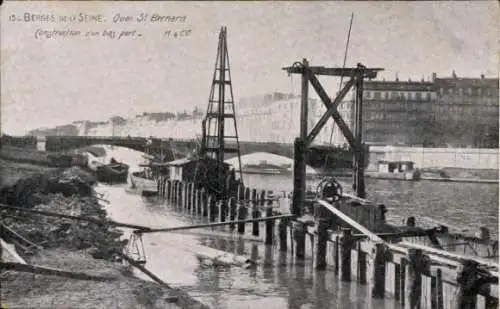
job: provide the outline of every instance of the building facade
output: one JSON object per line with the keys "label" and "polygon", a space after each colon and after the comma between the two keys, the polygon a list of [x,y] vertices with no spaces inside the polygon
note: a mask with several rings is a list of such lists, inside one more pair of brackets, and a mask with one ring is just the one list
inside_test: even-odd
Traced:
{"label": "building facade", "polygon": [[[299,136],[300,130],[300,120],[301,98],[290,94],[280,93],[269,94],[246,99],[236,103],[236,118],[240,140],[245,141],[267,142],[288,143],[293,143],[295,138]],[[314,99],[309,99],[309,107],[308,128],[312,128],[316,122],[318,106],[318,101]]]}
{"label": "building facade", "polygon": [[395,81],[367,81],[364,83],[363,104],[363,137],[365,142],[369,144],[404,145],[421,145],[426,143],[424,131],[426,121],[432,118],[433,106],[436,99],[433,83],[424,81],[417,82],[409,80],[400,82],[397,78]]}
{"label": "building facade", "polygon": [[437,97],[433,112],[435,117],[434,122],[437,131],[441,131],[446,144],[451,146],[460,147],[498,148],[499,101],[499,78],[487,78],[483,75],[479,78],[465,78],[459,77],[453,72],[451,77],[439,78],[433,73],[433,81],[436,89]]}

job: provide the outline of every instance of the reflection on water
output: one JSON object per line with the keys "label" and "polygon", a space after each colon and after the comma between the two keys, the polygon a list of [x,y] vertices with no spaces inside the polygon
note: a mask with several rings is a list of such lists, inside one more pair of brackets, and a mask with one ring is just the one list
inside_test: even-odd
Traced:
{"label": "reflection on water", "polygon": [[[332,271],[314,271],[311,258],[304,261],[295,261],[289,252],[281,252],[276,247],[237,240],[211,236],[199,236],[194,234],[156,233],[144,235],[144,244],[148,261],[146,267],[171,285],[182,288],[193,296],[213,308],[229,309],[250,308],[302,309],[307,308],[355,308],[372,309],[383,308],[394,309],[401,307],[392,299],[379,300],[370,297],[370,286],[338,281]],[[497,232],[498,210],[498,185],[390,181],[367,179],[367,186],[370,199],[386,204],[394,220],[411,215],[427,216],[464,226],[473,226],[480,222]],[[108,208],[113,220],[156,227],[169,227],[185,225],[193,223],[194,219],[179,213],[151,198],[147,199],[128,193],[121,186],[107,187],[101,186],[97,190],[108,192],[107,199],[112,201]],[[256,269],[244,269],[236,267],[217,267],[206,265],[196,258],[197,246],[201,245],[246,256],[259,263]],[[257,187],[278,190],[290,190],[291,180],[287,178],[251,175],[246,183]],[[247,233],[251,233],[251,225],[247,225]]]}
{"label": "reflection on water", "polygon": [[[359,308],[367,309],[398,308],[393,299],[373,300],[370,295],[368,286],[351,283],[339,282],[332,271],[315,271],[311,260],[293,261],[291,254],[279,251],[277,247],[226,238],[167,233],[144,234],[144,242],[147,258],[146,267],[172,286],[180,287],[194,297],[213,308],[229,309],[250,308],[302,309],[307,308],[321,309],[326,308]],[[117,221],[139,224],[154,227],[170,227],[190,224],[193,220],[152,199],[145,199],[125,192],[123,187],[108,187],[100,186],[97,191],[106,191],[111,204],[107,207],[111,217]],[[203,264],[195,256],[195,247],[201,245],[247,256],[258,262],[258,267],[253,269],[244,269],[237,267],[216,267]]]}

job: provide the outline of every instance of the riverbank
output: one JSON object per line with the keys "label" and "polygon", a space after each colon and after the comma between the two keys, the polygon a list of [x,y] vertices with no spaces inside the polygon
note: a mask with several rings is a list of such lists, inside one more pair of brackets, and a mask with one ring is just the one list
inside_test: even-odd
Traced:
{"label": "riverbank", "polygon": [[[117,229],[108,225],[98,225],[88,222],[34,215],[12,210],[0,210],[3,224],[17,233],[40,246],[25,250],[17,245],[16,250],[28,264],[53,268],[61,270],[103,276],[110,279],[103,281],[90,281],[14,271],[1,272],[2,287],[1,294],[2,304],[9,308],[80,308],[84,309],[125,308],[155,309],[166,308],[206,308],[202,304],[192,299],[182,291],[139,279],[133,275],[131,269],[117,262],[116,251],[121,252],[126,244],[122,237],[123,233]],[[107,214],[92,188],[95,181],[93,176],[77,168],[65,169],[56,169],[43,166],[8,161],[0,159],[0,203],[42,211],[48,211],[62,214],[88,217],[98,220],[106,220]],[[14,242],[3,232],[1,238],[8,242]]]}

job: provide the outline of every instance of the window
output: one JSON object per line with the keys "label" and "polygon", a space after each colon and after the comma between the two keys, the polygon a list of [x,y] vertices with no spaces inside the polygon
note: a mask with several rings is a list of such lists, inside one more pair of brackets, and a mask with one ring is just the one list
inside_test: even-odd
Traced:
{"label": "window", "polygon": [[427,94],[427,101],[430,101],[431,99],[431,94],[429,91]]}
{"label": "window", "polygon": [[381,97],[380,92],[376,91],[378,92],[374,92],[374,98],[376,99],[380,99]]}
{"label": "window", "polygon": [[420,101],[422,99],[421,94],[420,92],[416,92],[416,100]]}

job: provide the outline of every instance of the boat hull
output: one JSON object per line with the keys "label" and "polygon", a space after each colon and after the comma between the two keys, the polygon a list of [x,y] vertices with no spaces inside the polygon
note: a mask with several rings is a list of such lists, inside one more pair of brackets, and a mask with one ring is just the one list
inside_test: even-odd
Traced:
{"label": "boat hull", "polygon": [[96,167],[96,174],[99,182],[114,183],[126,183],[127,181],[128,172],[129,166],[122,164],[114,164],[112,165],[104,165]]}
{"label": "boat hull", "polygon": [[412,181],[416,181],[420,180],[420,174],[417,172],[411,171],[399,173],[380,172],[376,171],[366,171],[365,174],[366,177],[378,179],[395,180]]}
{"label": "boat hull", "polygon": [[142,195],[154,195],[158,194],[158,185],[155,179],[149,179],[144,177],[141,172],[132,172],[134,173],[130,173],[129,180],[129,184],[132,189],[134,189]]}

